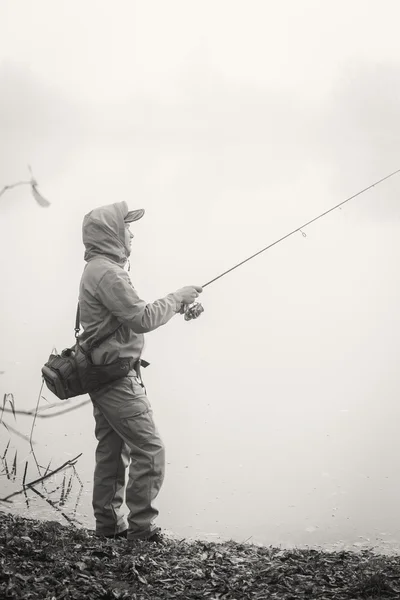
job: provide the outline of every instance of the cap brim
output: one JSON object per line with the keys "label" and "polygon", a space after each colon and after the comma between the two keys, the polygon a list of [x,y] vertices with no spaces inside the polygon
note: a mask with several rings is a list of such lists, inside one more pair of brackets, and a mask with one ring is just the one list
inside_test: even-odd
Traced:
{"label": "cap brim", "polygon": [[136,221],[142,218],[146,210],[142,209],[138,209],[138,210],[129,211],[124,219],[125,222],[129,223],[135,221]]}

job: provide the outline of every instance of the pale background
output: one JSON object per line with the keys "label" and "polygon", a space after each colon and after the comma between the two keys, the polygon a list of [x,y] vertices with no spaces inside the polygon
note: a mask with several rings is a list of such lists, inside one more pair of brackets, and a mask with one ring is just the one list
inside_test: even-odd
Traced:
{"label": "pale background", "polygon": [[[0,198],[1,316],[0,393],[14,392],[17,408],[34,408],[41,383],[40,368],[52,350],[72,344],[78,286],[83,264],[82,216],[96,206],[126,199],[131,209],[146,208],[146,217],[136,225],[130,275],[139,294],[149,302],[186,284],[201,284],[400,166],[400,7],[395,0],[298,1],[236,0],[103,1],[3,0],[0,6],[0,187],[29,178],[27,163],[31,164],[42,194],[52,202],[50,209],[39,208],[25,186],[8,192]],[[307,237],[296,234],[207,288],[201,298],[206,311],[198,320],[186,324],[180,316],[147,337],[145,357],[152,364],[144,375],[156,419],[167,447],[168,471],[159,499],[160,525],[183,537],[215,537],[287,545],[370,544],[400,546],[399,403],[399,283],[400,176],[396,176],[307,228]],[[93,528],[90,500],[95,443],[90,405],[63,417],[36,422],[35,435],[44,464],[53,456],[54,466],[83,451],[78,470],[86,487],[79,510],[84,523]],[[21,470],[29,449],[15,438]],[[17,427],[29,433],[31,421],[20,416]],[[0,454],[10,436],[0,428]],[[38,503],[34,514],[48,514]],[[1,477],[1,492],[11,484]]]}

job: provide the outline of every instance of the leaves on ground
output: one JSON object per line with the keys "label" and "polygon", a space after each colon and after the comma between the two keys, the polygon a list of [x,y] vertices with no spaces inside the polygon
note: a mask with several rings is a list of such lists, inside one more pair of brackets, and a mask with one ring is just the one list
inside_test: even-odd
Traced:
{"label": "leaves on ground", "polygon": [[172,598],[222,600],[300,600],[383,600],[400,598],[400,556],[380,556],[366,550],[356,553],[346,551],[326,552],[310,549],[283,550],[276,548],[237,543],[232,541],[221,543],[179,541],[167,538],[163,544],[137,542],[133,548],[123,539],[100,539],[87,529],[64,526],[57,522],[26,519],[0,511],[0,598],[35,600],[95,600],[99,599],[144,600],[167,600]]}

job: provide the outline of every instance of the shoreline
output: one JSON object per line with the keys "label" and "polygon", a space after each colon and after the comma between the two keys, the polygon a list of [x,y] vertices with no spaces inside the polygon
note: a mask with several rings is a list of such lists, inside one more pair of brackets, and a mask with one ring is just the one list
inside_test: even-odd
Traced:
{"label": "shoreline", "polygon": [[301,599],[320,600],[380,600],[400,598],[400,556],[379,555],[370,550],[352,551],[330,551],[310,549],[284,549],[237,542],[214,542],[179,540],[167,537],[162,545],[140,542],[131,548],[124,539],[105,539],[96,537],[93,530],[57,522],[25,518],[0,510],[0,597],[15,599],[44,600],[98,600],[103,599],[166,600],[170,598],[226,600]]}

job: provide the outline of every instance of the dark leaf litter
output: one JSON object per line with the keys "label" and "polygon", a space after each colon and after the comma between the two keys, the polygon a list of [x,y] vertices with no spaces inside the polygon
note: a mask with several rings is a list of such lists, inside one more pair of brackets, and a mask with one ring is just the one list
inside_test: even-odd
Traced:
{"label": "dark leaf litter", "polygon": [[287,600],[373,600],[400,599],[400,556],[375,555],[370,549],[355,553],[347,551],[332,552],[310,549],[283,549],[233,542],[215,543],[200,541],[178,541],[167,537],[163,544],[137,543],[132,549],[124,539],[100,539],[91,531],[63,525],[57,522],[26,519],[0,511],[0,599],[49,600],[113,600],[166,600],[171,598],[221,600],[262,600],[266,599]]}

